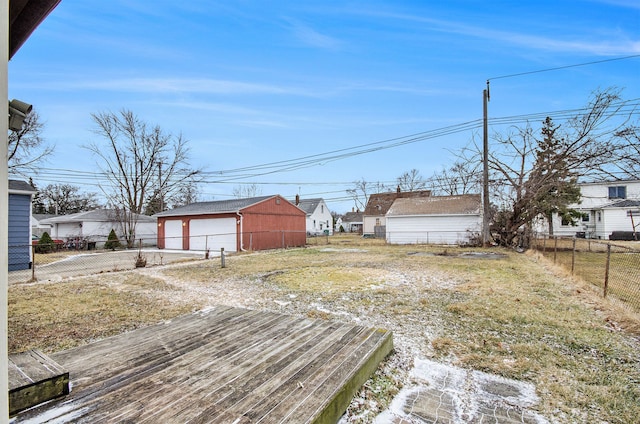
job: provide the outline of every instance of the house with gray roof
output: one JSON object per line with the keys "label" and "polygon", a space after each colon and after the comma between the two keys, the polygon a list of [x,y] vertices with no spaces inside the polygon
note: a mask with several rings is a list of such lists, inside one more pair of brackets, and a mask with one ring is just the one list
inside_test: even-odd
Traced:
{"label": "house with gray roof", "polygon": [[226,252],[272,249],[306,245],[306,213],[279,195],[247,198],[194,203],[156,214],[158,222],[158,247],[163,249],[192,250],[219,252],[223,247]]}
{"label": "house with gray roof", "polygon": [[297,195],[296,197],[295,204],[306,213],[306,230],[308,235],[321,235],[325,234],[329,235],[333,235],[333,219],[331,212],[322,198],[302,199]]}
{"label": "house with gray roof", "polygon": [[463,245],[469,244],[480,234],[482,226],[481,203],[481,196],[477,194],[465,194],[467,195],[396,198],[386,214],[386,239],[388,243],[399,244],[440,244]]}
{"label": "house with gray roof", "polygon": [[[553,234],[559,236],[577,236],[598,239],[618,238],[621,233],[627,233],[627,238],[633,240],[633,232],[638,233],[640,228],[640,180],[617,180],[579,183],[581,198],[580,202],[569,206],[582,214],[582,218],[575,223],[562,218],[556,214],[553,218]],[[545,219],[536,229],[539,233],[547,233],[549,228]]]}
{"label": "house with gray roof", "polygon": [[363,230],[363,212],[354,210],[346,213],[337,219],[335,225],[335,230],[339,232],[355,233],[362,234]]}
{"label": "house with gray roof", "polygon": [[[108,209],[98,209],[94,210],[65,215],[61,215],[39,221],[40,225],[52,227],[50,235],[53,239],[58,239],[70,243],[96,242],[98,247],[106,241],[111,230],[113,229],[121,240],[124,239],[123,226],[116,210]],[[157,224],[156,219],[150,216],[142,215],[136,215],[135,238],[142,239],[144,244],[155,243],[157,236]]]}
{"label": "house with gray roof", "polygon": [[402,192],[398,185],[396,192],[388,192],[372,194],[369,197],[363,215],[363,234],[368,235],[374,235],[381,238],[385,236],[386,214],[396,199],[401,198],[406,198],[427,197],[431,195],[431,190],[426,190],[406,192]]}

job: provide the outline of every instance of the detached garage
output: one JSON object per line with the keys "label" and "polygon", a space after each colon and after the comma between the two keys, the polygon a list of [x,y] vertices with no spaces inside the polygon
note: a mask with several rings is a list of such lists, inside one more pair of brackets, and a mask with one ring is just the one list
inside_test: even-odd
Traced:
{"label": "detached garage", "polygon": [[158,247],[162,249],[213,251],[219,251],[222,247],[226,251],[262,250],[289,247],[304,246],[306,242],[306,213],[279,195],[195,203],[157,214],[158,224]]}
{"label": "detached garage", "polygon": [[470,242],[473,236],[480,234],[482,223],[480,195],[469,195],[447,196],[437,196],[417,198],[399,198],[395,200],[386,215],[386,239],[388,243],[401,244],[417,244],[421,243],[440,244],[466,244]]}

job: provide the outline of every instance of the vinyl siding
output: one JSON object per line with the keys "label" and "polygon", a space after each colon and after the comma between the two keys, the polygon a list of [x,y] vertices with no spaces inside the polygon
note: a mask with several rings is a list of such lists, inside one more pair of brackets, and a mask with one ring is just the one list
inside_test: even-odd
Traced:
{"label": "vinyl siding", "polygon": [[387,216],[386,225],[386,235],[388,243],[397,244],[461,244],[468,243],[472,234],[480,232],[481,228],[481,221],[479,215],[434,215],[432,216]]}
{"label": "vinyl siding", "polygon": [[31,259],[31,232],[30,227],[31,205],[31,195],[9,194],[8,241],[8,270],[12,271],[26,269],[30,269]]}

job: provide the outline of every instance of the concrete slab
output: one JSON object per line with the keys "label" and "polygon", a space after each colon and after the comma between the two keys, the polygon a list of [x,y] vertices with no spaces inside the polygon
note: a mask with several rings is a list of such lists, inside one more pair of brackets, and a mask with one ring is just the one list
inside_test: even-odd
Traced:
{"label": "concrete slab", "polygon": [[539,400],[535,392],[535,387],[529,383],[509,379],[479,371],[467,370],[429,360],[415,359],[412,375],[416,384],[401,391],[396,397],[389,408],[377,417],[375,423],[380,424],[420,424],[427,423],[450,424],[482,423],[531,424],[544,424],[550,422],[534,410]]}

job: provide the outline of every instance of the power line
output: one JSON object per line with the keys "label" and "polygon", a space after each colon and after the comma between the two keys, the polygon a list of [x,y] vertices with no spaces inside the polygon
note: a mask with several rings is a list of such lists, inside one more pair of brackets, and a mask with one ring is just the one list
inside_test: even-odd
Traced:
{"label": "power line", "polygon": [[628,59],[640,57],[640,53],[635,55],[633,55],[622,57],[614,58],[588,62],[577,64],[561,66],[552,68],[548,68],[539,70],[524,72],[512,74],[489,78],[486,80],[489,81],[499,79],[510,78],[520,76],[533,74],[553,71],[572,68],[597,64],[615,61],[626,60]]}
{"label": "power line", "polygon": [[[393,138],[307,156],[226,170],[202,172],[203,176],[218,176],[218,179],[209,179],[203,182],[209,184],[227,184],[236,183],[240,180],[296,170],[325,163],[429,140],[466,131],[472,131],[482,127],[482,120],[478,119],[405,136]],[[94,186],[100,182],[104,183],[107,179],[108,174],[104,172],[93,172],[54,168],[40,168],[37,175],[47,180],[52,180],[58,183],[67,181],[71,183]],[[494,118],[489,118],[489,122],[492,126],[499,125],[510,125],[538,120],[543,121],[547,116],[559,120],[568,120],[589,113],[590,108],[560,110],[551,112],[543,112]],[[640,98],[613,104],[613,115],[640,115]],[[309,183],[299,182],[266,183],[260,182],[254,184],[303,185],[333,184],[318,182]],[[177,178],[181,178],[181,174],[176,174]]]}

